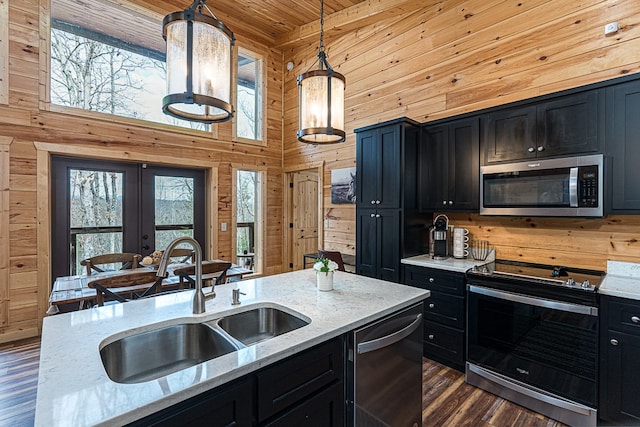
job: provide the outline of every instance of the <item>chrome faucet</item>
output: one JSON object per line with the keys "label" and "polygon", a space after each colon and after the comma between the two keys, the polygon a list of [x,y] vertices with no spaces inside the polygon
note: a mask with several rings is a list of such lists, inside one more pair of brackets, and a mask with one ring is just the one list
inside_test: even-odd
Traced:
{"label": "chrome faucet", "polygon": [[[181,243],[188,243],[193,247],[195,254],[195,293],[193,299],[193,314],[200,314],[205,312],[205,296],[202,290],[202,251],[201,247],[197,241],[191,237],[186,236],[180,237],[172,241],[165,250],[158,266],[157,275],[159,277],[166,277],[167,273],[167,267],[169,263],[171,253],[175,247]],[[212,292],[206,296],[215,297],[215,292],[212,286]]]}

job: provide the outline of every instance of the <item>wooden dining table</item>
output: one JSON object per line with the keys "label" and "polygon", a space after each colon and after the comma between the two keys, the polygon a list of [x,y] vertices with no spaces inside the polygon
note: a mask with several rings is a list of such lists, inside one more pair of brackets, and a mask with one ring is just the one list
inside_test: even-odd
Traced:
{"label": "wooden dining table", "polygon": [[[88,287],[88,283],[102,277],[107,277],[115,275],[125,275],[146,270],[152,270],[157,269],[157,265],[126,270],[108,271],[97,273],[90,275],[76,275],[59,277],[54,281],[49,299],[49,307],[46,314],[56,314],[60,312],[59,306],[69,304],[78,304],[77,310],[90,307],[92,302],[95,301],[97,295],[96,290]],[[232,281],[240,279],[245,275],[253,273],[253,271],[238,265],[232,264],[231,268],[227,269],[226,276],[228,281]],[[169,276],[163,280],[163,286],[176,284],[174,285],[179,285],[179,277],[173,274],[173,270],[177,268],[189,265],[188,263],[176,263],[168,265],[168,269]],[[221,273],[202,274],[203,281],[217,278]],[[126,288],[121,288],[119,292],[145,291],[144,286],[139,286],[134,289]],[[147,287],[151,287],[154,283],[150,283]]]}

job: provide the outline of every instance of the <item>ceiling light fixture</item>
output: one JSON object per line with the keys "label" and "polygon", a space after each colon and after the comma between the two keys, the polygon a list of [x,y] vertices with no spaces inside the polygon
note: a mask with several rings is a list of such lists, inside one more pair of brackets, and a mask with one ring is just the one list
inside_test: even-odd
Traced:
{"label": "ceiling light fixture", "polygon": [[[314,144],[331,144],[345,141],[344,120],[344,93],[346,81],[344,76],[332,69],[326,58],[323,40],[324,32],[323,28],[324,22],[324,2],[321,0],[320,17],[320,41],[317,59],[308,71],[298,76],[297,81],[299,89],[299,128],[297,132],[298,141]],[[320,69],[310,70],[317,63]]]}
{"label": "ceiling light fixture", "polygon": [[[169,13],[163,20],[163,37],[166,42],[167,94],[163,99],[163,112],[180,119],[206,123],[223,122],[231,119],[233,115],[233,107],[231,103],[231,89],[232,79],[231,68],[232,51],[235,40],[234,33],[221,22],[206,4],[206,0],[195,0],[185,11]],[[203,14],[204,8],[211,16]]]}

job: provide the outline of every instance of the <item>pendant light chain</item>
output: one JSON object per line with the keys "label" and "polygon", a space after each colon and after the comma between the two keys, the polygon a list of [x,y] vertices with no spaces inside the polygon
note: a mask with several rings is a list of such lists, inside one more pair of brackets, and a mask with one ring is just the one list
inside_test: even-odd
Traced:
{"label": "pendant light chain", "polygon": [[324,31],[324,2],[325,1],[321,0],[320,17],[320,41],[319,50],[320,52],[324,52],[324,45],[323,41]]}

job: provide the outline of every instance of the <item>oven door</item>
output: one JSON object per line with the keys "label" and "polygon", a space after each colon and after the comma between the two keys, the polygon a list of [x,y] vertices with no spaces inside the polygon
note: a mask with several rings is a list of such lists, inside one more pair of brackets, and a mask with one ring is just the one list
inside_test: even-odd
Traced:
{"label": "oven door", "polygon": [[473,285],[468,285],[468,344],[467,348],[468,362],[552,394],[592,408],[597,408],[596,398],[598,317],[597,308],[593,307],[537,298]]}

